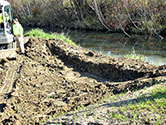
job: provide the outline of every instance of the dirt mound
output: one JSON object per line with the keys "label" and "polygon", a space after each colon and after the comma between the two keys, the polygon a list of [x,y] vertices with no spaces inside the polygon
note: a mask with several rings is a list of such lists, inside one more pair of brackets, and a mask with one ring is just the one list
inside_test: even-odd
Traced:
{"label": "dirt mound", "polygon": [[[0,81],[0,87],[3,88],[3,86],[8,84],[9,80],[12,84],[12,87],[8,87],[10,88],[7,94],[8,96],[6,99],[2,98],[0,109],[0,117],[1,123],[10,124],[8,123],[19,124],[29,124],[40,123],[58,115],[64,112],[70,111],[79,106],[85,106],[94,103],[103,98],[110,96],[111,93],[117,93],[131,89],[136,89],[141,88],[145,86],[150,86],[156,82],[165,80],[166,70],[165,66],[158,67],[139,61],[132,60],[128,59],[117,59],[106,56],[99,55],[98,53],[93,51],[89,51],[80,47],[74,47],[68,44],[58,40],[53,39],[45,40],[41,39],[31,38],[26,44],[26,51],[25,55],[18,55],[16,60],[1,61],[0,68],[0,75],[2,79]],[[16,71],[11,71],[12,67],[16,67]],[[5,97],[6,93],[1,93],[2,96]],[[10,73],[12,78],[7,78]],[[5,79],[8,79],[6,82]]]}

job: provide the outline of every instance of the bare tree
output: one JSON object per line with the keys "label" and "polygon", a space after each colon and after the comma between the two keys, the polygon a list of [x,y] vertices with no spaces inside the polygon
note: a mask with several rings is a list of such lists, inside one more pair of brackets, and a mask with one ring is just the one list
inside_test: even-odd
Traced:
{"label": "bare tree", "polygon": [[14,14],[14,16],[20,19],[24,25],[41,26],[50,26],[52,27],[56,26],[64,28],[65,27],[75,27],[76,24],[78,27],[89,28],[94,28],[100,26],[109,31],[116,31],[122,30],[127,36],[131,36],[126,32],[142,32],[150,34],[154,34],[162,38],[160,35],[160,31],[162,31],[164,26],[166,26],[166,4],[165,0],[155,1],[157,0],[98,0],[19,0],[15,1],[11,0],[7,0],[11,2]]}

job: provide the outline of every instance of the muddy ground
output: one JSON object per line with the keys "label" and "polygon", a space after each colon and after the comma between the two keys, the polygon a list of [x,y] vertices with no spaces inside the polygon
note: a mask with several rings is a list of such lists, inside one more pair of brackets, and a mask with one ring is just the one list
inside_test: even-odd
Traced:
{"label": "muddy ground", "polygon": [[53,39],[46,40],[34,38],[31,38],[25,43],[26,51],[24,55],[17,54],[17,60],[8,59],[4,60],[0,60],[0,84],[1,94],[0,101],[0,120],[2,124],[41,124],[47,121],[51,118],[55,117],[65,112],[71,111],[75,108],[83,105],[86,106],[94,103],[106,97],[108,97],[112,94],[117,94],[129,90],[140,89],[146,86],[150,86],[158,82],[166,81],[166,66],[157,67],[141,61],[137,61],[129,59],[116,59],[105,55],[101,55],[94,51],[87,50],[80,47],[72,46],[59,40]]}

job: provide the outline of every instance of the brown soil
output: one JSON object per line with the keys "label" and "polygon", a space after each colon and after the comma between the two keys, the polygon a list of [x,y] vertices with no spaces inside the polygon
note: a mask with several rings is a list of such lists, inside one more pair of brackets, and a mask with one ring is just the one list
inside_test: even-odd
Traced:
{"label": "brown soil", "polygon": [[166,81],[166,66],[157,67],[141,61],[137,61],[129,59],[117,59],[104,55],[100,55],[96,52],[87,50],[80,47],[75,47],[61,41],[53,39],[46,40],[33,38],[30,38],[26,45],[26,51],[25,55],[17,55],[17,60],[0,60],[0,90],[1,88],[0,96],[0,120],[2,124],[34,124],[41,123],[48,120],[52,117],[55,117],[62,113],[70,111],[79,106],[92,104],[111,94],[116,94],[125,91],[142,88],[145,86],[150,86],[161,81]]}

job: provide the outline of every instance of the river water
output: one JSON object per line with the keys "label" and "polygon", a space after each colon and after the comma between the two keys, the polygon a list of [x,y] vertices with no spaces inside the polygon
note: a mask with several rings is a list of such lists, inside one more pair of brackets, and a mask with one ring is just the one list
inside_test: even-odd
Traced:
{"label": "river water", "polygon": [[145,59],[144,61],[157,66],[164,65],[166,64],[166,39],[165,37],[162,41],[159,37],[154,37],[142,35],[132,35],[132,37],[130,38],[126,36],[122,33],[107,33],[91,31],[87,32],[83,31],[76,31],[68,30],[64,32],[67,36],[81,46],[88,49],[92,50],[96,50],[101,54],[107,54],[110,56],[116,57],[119,58],[123,57],[125,55],[133,53],[138,54],[144,57]]}

